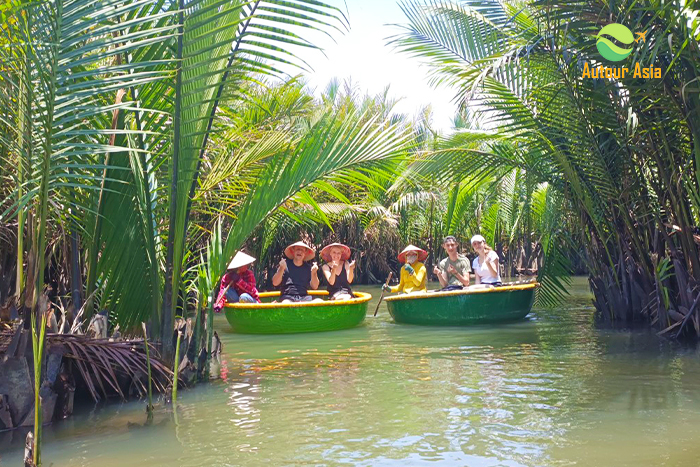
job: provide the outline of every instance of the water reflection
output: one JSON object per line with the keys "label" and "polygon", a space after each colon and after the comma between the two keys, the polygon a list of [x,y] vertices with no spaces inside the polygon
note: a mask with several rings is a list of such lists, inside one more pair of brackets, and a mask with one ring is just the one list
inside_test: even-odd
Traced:
{"label": "water reflection", "polygon": [[[55,465],[164,465],[376,465],[565,466],[586,460],[585,465],[656,465],[650,459],[668,459],[668,465],[698,465],[684,450],[700,441],[691,426],[700,414],[700,375],[697,350],[679,348],[657,339],[653,334],[595,330],[588,296],[581,291],[560,310],[537,310],[522,323],[468,328],[432,328],[393,324],[384,309],[360,328],[340,332],[285,336],[246,336],[229,333],[222,317],[217,322],[224,346],[219,381],[179,393],[177,424],[167,409],[159,408],[153,427],[136,427],[145,420],[142,404],[111,406],[75,417],[68,423],[47,429],[46,457]],[[14,450],[6,457],[14,462],[21,455]]]}

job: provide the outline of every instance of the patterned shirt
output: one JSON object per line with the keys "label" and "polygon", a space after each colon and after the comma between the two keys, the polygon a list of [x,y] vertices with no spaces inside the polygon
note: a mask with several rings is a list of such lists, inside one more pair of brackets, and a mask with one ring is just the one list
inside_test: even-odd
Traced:
{"label": "patterned shirt", "polygon": [[254,274],[250,269],[247,269],[239,273],[233,271],[229,271],[222,277],[220,289],[214,308],[217,313],[221,311],[226,301],[226,295],[227,286],[230,284],[238,294],[247,293],[259,303],[260,302]]}

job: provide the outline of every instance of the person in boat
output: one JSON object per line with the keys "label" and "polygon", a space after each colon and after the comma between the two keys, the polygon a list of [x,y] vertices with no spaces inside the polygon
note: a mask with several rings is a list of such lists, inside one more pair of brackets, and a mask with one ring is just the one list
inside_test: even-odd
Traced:
{"label": "person in boat", "polygon": [[319,287],[318,266],[316,262],[309,263],[315,256],[315,250],[304,243],[300,241],[288,246],[284,251],[285,256],[281,260],[277,270],[272,279],[273,286],[280,287],[281,294],[279,300],[282,303],[313,301],[313,297],[307,293],[309,288],[315,290]]}
{"label": "person in boat", "polygon": [[456,290],[460,290],[464,287],[469,286],[471,269],[469,259],[459,253],[457,241],[455,237],[450,235],[443,240],[443,246],[448,256],[441,261],[434,268],[433,272],[437,276],[443,291]]}
{"label": "person in boat", "polygon": [[320,253],[321,258],[327,263],[322,266],[322,271],[328,283],[329,300],[345,300],[352,299],[354,296],[350,286],[354,279],[355,261],[348,261],[351,255],[350,248],[343,244],[339,243],[333,243],[323,248]]}
{"label": "person in boat", "polygon": [[422,262],[428,255],[426,251],[410,244],[398,256],[399,262],[404,263],[400,272],[400,281],[397,286],[391,287],[386,284],[383,286],[383,290],[388,290],[392,292],[406,293],[419,292],[427,292],[427,272],[426,268]]}
{"label": "person in boat", "polygon": [[250,256],[243,252],[238,251],[228,266],[227,271],[221,281],[219,293],[216,301],[214,307],[215,312],[219,313],[226,302],[233,303],[241,302],[252,303],[258,303],[260,302],[254,274],[248,267],[255,261],[254,257]]}
{"label": "person in boat", "polygon": [[471,242],[472,247],[478,255],[473,261],[472,266],[475,276],[475,283],[496,286],[502,285],[500,273],[499,256],[492,248],[487,245],[483,236],[477,234],[472,237]]}

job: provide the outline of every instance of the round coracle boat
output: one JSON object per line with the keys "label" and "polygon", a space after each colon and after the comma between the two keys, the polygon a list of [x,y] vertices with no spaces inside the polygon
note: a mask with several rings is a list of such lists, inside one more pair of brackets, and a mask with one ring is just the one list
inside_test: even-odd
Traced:
{"label": "round coracle boat", "polygon": [[398,323],[425,325],[460,326],[506,322],[521,320],[531,311],[538,282],[508,284],[497,287],[485,287],[473,286],[465,290],[415,293],[393,296],[385,298],[389,312],[394,320]]}
{"label": "round coracle boat", "polygon": [[[347,329],[357,326],[365,319],[369,300],[373,297],[369,293],[354,292],[354,299],[345,300],[286,303],[271,303],[281,295],[279,291],[259,293],[262,303],[227,303],[224,308],[226,317],[234,332],[250,334],[277,334],[315,332]],[[316,298],[327,298],[329,292],[312,290],[308,293]]]}

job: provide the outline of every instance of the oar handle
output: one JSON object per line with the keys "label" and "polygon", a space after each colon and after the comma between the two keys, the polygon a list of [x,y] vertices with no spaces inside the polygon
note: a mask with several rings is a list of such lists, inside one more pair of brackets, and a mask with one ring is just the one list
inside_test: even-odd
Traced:
{"label": "oar handle", "polygon": [[390,272],[385,283],[385,285],[388,285],[393,275],[393,271],[390,271]]}
{"label": "oar handle", "polygon": [[[383,299],[383,297],[385,292],[382,288],[382,294],[381,292],[380,298],[375,309],[373,316],[376,316],[380,305]],[[386,287],[389,283],[393,275],[393,271],[390,271],[390,272],[385,283]]]}

